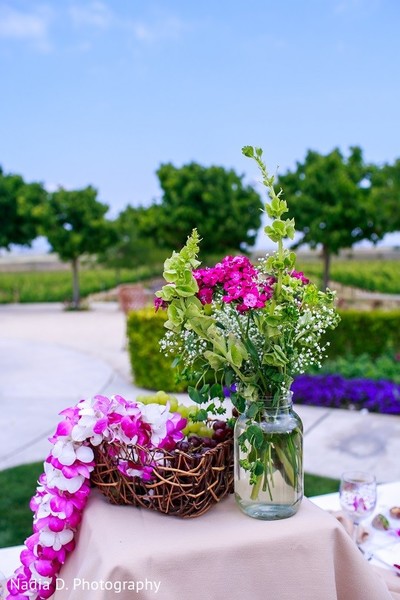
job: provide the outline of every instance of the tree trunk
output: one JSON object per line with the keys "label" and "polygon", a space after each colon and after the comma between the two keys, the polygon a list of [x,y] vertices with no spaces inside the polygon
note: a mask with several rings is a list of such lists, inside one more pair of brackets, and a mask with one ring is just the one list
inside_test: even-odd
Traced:
{"label": "tree trunk", "polygon": [[322,249],[323,261],[323,291],[324,289],[325,291],[329,284],[330,274],[331,253],[330,252],[328,247],[324,244]]}
{"label": "tree trunk", "polygon": [[78,309],[80,304],[80,300],[79,277],[79,260],[80,259],[76,258],[72,260],[73,287],[73,293],[72,306],[74,309]]}

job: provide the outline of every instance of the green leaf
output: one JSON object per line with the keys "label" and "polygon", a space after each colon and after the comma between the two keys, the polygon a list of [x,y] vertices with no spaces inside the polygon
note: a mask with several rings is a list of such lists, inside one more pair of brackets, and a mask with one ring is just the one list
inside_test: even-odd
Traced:
{"label": "green leaf", "polygon": [[266,226],[264,229],[264,230],[267,235],[273,242],[277,242],[282,239],[282,236],[275,231],[271,226]]}
{"label": "green leaf", "polygon": [[184,317],[184,312],[178,302],[174,301],[169,305],[167,313],[168,314],[168,318],[174,325],[176,327],[182,324]]}
{"label": "green leaf", "polygon": [[203,409],[201,409],[197,411],[198,412],[192,415],[190,415],[190,419],[194,422],[199,422],[204,421],[208,418],[208,414],[207,410]]}
{"label": "green leaf", "polygon": [[264,467],[263,463],[259,460],[257,460],[254,466],[253,471],[254,475],[258,477],[259,476],[263,475],[264,471]]}
{"label": "green leaf", "polygon": [[272,225],[273,230],[281,237],[285,236],[286,232],[286,230],[285,223],[282,221],[278,219],[274,221]]}
{"label": "green leaf", "polygon": [[264,439],[263,433],[259,427],[255,425],[252,425],[247,428],[247,437],[250,442],[255,448],[260,449],[261,449],[263,445]]}
{"label": "green leaf", "polygon": [[233,371],[229,370],[227,371],[226,372],[224,377],[225,381],[225,385],[228,387],[230,387],[231,386],[233,381],[234,375]]}
{"label": "green leaf", "polygon": [[229,359],[231,363],[237,367],[241,367],[243,361],[243,357],[242,354],[237,346],[231,346],[231,347],[227,354],[227,358]]}
{"label": "green leaf", "polygon": [[246,348],[248,352],[255,364],[257,364],[259,360],[259,354],[257,349],[249,337],[244,341],[244,343]]}
{"label": "green leaf", "polygon": [[181,362],[181,358],[182,357],[179,356],[175,357],[171,364],[172,369],[173,368],[176,368],[180,363]]}
{"label": "green leaf", "polygon": [[221,384],[215,383],[210,387],[209,393],[209,397],[212,398],[221,398],[222,396],[222,388]]}
{"label": "green leaf", "polygon": [[254,150],[252,146],[244,146],[242,149],[242,154],[247,157],[249,158],[253,158],[254,156]]}
{"label": "green leaf", "polygon": [[240,414],[244,413],[246,406],[246,400],[242,396],[235,394],[231,396],[232,405],[233,404]]}
{"label": "green leaf", "polygon": [[295,223],[294,219],[287,219],[285,222],[285,234],[288,238],[293,239],[295,234]]}
{"label": "green leaf", "polygon": [[200,392],[204,397],[206,394],[207,398],[209,395],[209,388],[210,388],[209,384],[205,384],[201,387]]}
{"label": "green leaf", "polygon": [[222,369],[225,363],[225,358],[211,351],[206,351],[205,353],[204,351],[204,356],[209,363],[212,369],[216,371]]}
{"label": "green leaf", "polygon": [[202,404],[204,402],[204,398],[203,397],[197,389],[191,386],[188,386],[188,392],[189,396],[194,402],[198,404]]}
{"label": "green leaf", "polygon": [[256,402],[252,402],[254,403],[251,403],[246,412],[246,416],[249,418],[253,418],[257,415],[259,411],[259,407]]}

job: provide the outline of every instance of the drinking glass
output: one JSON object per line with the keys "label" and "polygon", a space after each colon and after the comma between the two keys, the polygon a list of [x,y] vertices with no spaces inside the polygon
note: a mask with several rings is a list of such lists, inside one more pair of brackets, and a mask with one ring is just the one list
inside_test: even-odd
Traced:
{"label": "drinking glass", "polygon": [[376,480],[374,475],[370,473],[359,471],[344,472],[341,479],[339,495],[341,507],[346,514],[353,522],[353,539],[357,545],[359,545],[357,541],[358,537],[358,530],[360,522],[372,514],[375,508],[377,499]]}

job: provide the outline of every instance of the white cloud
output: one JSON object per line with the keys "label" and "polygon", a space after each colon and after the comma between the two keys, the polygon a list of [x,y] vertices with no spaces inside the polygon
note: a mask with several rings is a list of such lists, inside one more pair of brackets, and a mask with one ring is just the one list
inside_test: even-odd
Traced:
{"label": "white cloud", "polygon": [[138,42],[147,43],[154,43],[165,40],[178,39],[181,35],[189,27],[180,18],[173,15],[163,14],[159,12],[152,17],[146,20],[137,20],[123,17],[115,11],[113,12],[108,5],[100,0],[92,0],[86,4],[76,2],[69,7],[68,12],[70,18],[76,27],[97,29],[105,31],[112,28],[123,32],[127,32],[135,38]]}
{"label": "white cloud", "polygon": [[166,16],[162,18],[159,18],[151,23],[147,23],[139,21],[132,21],[126,25],[132,31],[135,37],[138,41],[152,43],[170,39],[179,39],[182,33],[188,29],[187,24],[177,17],[173,16]]}
{"label": "white cloud", "polygon": [[113,14],[108,7],[102,2],[95,0],[86,5],[78,4],[72,5],[69,9],[69,13],[75,26],[88,26],[100,29],[108,29],[114,20]]}
{"label": "white cloud", "polygon": [[0,38],[5,38],[32,42],[40,51],[50,51],[50,44],[48,35],[51,18],[51,13],[48,7],[43,6],[34,12],[23,12],[15,9],[10,6],[0,6]]}

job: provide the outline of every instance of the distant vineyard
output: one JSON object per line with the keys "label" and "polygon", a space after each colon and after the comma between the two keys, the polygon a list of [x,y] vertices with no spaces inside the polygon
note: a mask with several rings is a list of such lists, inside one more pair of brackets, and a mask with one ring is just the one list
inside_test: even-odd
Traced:
{"label": "distant vineyard", "polygon": [[[71,300],[72,292],[72,277],[70,271],[49,271],[45,272],[10,272],[0,273],[0,303],[19,302],[67,302]],[[367,290],[385,293],[400,294],[400,260],[338,260],[333,262],[331,271],[333,280],[345,285],[357,287]],[[109,269],[102,269],[82,270],[80,276],[82,298],[93,293],[109,290],[121,283],[138,281],[162,274],[162,266],[152,268],[144,266],[137,269],[124,269],[119,272]],[[322,264],[314,261],[304,261],[296,267],[301,270],[317,284],[321,284]]]}
{"label": "distant vineyard", "polygon": [[[19,302],[25,303],[30,302],[67,302],[71,300],[72,294],[72,274],[67,271],[53,271],[49,272],[30,272],[0,273],[0,303]],[[90,294],[111,289],[121,283],[136,282],[156,275],[161,272],[162,267],[157,268],[141,267],[137,269],[124,269],[117,272],[111,269],[104,269],[82,270],[80,274],[81,295],[84,297]]]}
{"label": "distant vineyard", "polygon": [[[331,270],[331,280],[336,281],[344,285],[360,288],[365,290],[391,294],[400,294],[400,260],[338,260],[333,262]],[[304,262],[297,266],[301,270],[316,283],[320,282],[322,277],[322,263],[310,262]]]}

